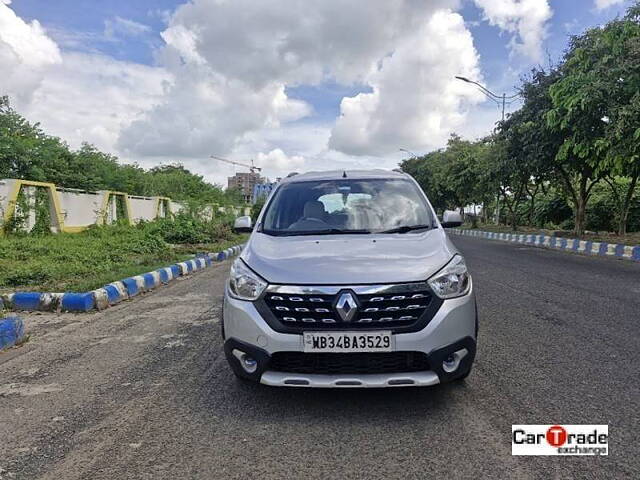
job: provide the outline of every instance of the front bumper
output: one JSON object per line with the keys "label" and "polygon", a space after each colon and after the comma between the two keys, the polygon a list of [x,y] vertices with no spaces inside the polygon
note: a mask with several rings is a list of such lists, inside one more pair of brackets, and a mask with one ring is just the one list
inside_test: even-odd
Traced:
{"label": "front bumper", "polygon": [[[475,357],[477,329],[477,315],[473,287],[469,294],[458,298],[445,300],[438,311],[425,328],[417,332],[393,334],[394,351],[405,351],[422,352],[428,355],[431,370],[418,372],[373,374],[350,374],[328,375],[277,372],[269,369],[269,359],[274,352],[304,352],[302,335],[275,332],[260,315],[252,302],[238,300],[225,293],[223,315],[225,338],[225,353],[230,364],[237,375],[268,385],[276,386],[331,387],[361,387],[428,386],[453,380],[468,372]],[[467,350],[454,372],[443,371],[442,363],[451,353],[462,350]],[[241,364],[241,352],[251,356],[257,363],[255,371],[249,373]]]}
{"label": "front bumper", "polygon": [[333,375],[309,374],[305,375],[271,371],[267,370],[262,375],[260,382],[270,386],[290,386],[324,388],[375,388],[409,386],[431,386],[440,383],[438,376],[432,371],[391,374]]}

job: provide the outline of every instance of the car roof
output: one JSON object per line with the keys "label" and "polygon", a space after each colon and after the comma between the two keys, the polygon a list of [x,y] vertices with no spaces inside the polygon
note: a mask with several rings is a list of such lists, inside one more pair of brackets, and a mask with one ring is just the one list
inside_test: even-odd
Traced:
{"label": "car roof", "polygon": [[332,180],[349,179],[396,179],[409,177],[404,173],[395,171],[379,169],[374,169],[370,170],[343,170],[321,171],[315,171],[299,174],[291,174],[287,178],[282,179],[282,183],[288,183],[310,181]]}

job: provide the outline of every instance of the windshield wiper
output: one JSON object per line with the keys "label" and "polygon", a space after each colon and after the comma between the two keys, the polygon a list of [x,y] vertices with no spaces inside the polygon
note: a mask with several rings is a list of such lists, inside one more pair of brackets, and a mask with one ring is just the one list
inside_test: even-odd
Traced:
{"label": "windshield wiper", "polygon": [[273,230],[263,231],[263,233],[279,236],[307,236],[318,235],[341,234],[369,234],[373,232],[364,229],[358,230],[345,230],[337,228],[327,228],[329,229],[313,230],[296,231],[278,230]]}
{"label": "windshield wiper", "polygon": [[407,225],[383,231],[377,232],[378,233],[388,234],[395,233],[406,233],[410,231],[425,229],[431,228],[431,225],[425,224],[419,225]]}

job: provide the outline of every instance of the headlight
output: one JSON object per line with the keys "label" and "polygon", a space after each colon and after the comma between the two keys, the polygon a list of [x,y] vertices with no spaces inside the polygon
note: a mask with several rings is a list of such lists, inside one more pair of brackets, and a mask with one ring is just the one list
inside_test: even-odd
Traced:
{"label": "headlight", "polygon": [[233,262],[230,272],[230,290],[233,296],[239,299],[252,301],[257,299],[262,293],[267,286],[267,282],[261,278],[247,267],[239,257]]}
{"label": "headlight", "polygon": [[432,278],[428,280],[428,282],[435,294],[442,299],[447,299],[462,296],[469,292],[470,284],[470,278],[463,256],[456,254],[448,264]]}

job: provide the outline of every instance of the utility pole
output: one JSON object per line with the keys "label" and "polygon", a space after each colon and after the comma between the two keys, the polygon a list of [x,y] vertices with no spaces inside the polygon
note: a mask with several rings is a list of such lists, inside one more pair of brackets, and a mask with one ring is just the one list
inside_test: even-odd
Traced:
{"label": "utility pole", "polygon": [[[496,94],[478,82],[474,81],[462,76],[455,76],[456,79],[472,84],[476,85],[480,90],[483,93],[491,100],[497,103],[501,108],[502,115],[501,118],[503,123],[505,119],[505,109],[508,99],[510,100],[520,96],[519,93],[508,97],[505,92],[500,95]],[[498,192],[496,198],[496,205],[495,224],[498,225],[500,217],[500,192]]]}

